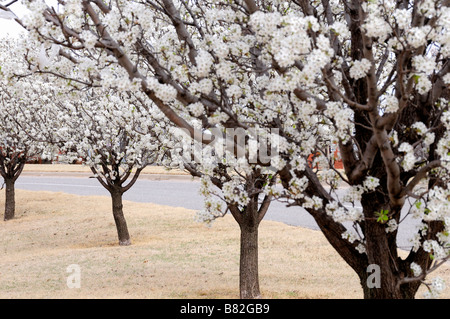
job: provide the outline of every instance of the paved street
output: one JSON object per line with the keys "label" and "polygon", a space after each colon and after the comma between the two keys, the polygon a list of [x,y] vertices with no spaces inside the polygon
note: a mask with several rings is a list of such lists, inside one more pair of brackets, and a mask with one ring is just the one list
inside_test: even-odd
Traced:
{"label": "paved street", "polygon": [[[124,199],[137,202],[147,202],[170,206],[183,207],[188,209],[199,210],[203,209],[203,199],[199,192],[199,181],[193,181],[189,178],[170,178],[160,177],[161,179],[157,180],[143,176],[124,196]],[[68,176],[53,174],[39,176],[23,173],[16,182],[16,188],[25,190],[62,192],[80,195],[98,195],[109,196],[109,194],[99,183],[95,178],[89,178],[89,175],[82,174],[78,177]],[[291,207],[287,208],[283,203],[273,202],[270,207],[265,219],[282,222],[294,226],[299,226],[314,229],[319,229],[313,218],[303,209],[296,207]],[[400,225],[399,238],[399,243],[402,248],[411,247],[405,235],[408,229],[414,227],[414,220],[407,217],[404,222]]]}

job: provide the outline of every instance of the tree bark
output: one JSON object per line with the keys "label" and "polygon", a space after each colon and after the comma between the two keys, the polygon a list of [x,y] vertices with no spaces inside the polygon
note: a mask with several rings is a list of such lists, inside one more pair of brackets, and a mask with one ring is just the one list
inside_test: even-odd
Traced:
{"label": "tree bark", "polygon": [[119,243],[120,246],[126,246],[131,245],[130,235],[129,234],[127,224],[123,213],[122,194],[121,192],[115,192],[111,192],[112,204],[113,214],[116,227],[118,235]]}
{"label": "tree bark", "polygon": [[244,224],[239,226],[241,230],[240,243],[240,299],[256,299],[261,298],[259,283],[258,268],[258,225],[248,225]]}
{"label": "tree bark", "polygon": [[[397,285],[398,279],[398,274],[394,274],[397,261],[397,257],[395,253],[391,256],[392,252],[389,247],[386,236],[385,225],[379,223],[375,221],[367,221],[365,234],[367,241],[368,268],[366,269],[369,281],[362,282],[363,285],[364,299],[403,299],[400,289]],[[369,275],[377,277],[370,280]],[[376,268],[369,268],[371,266],[375,266]]]}
{"label": "tree bark", "polygon": [[15,216],[15,179],[5,178],[5,207],[4,220],[7,221],[13,219]]}

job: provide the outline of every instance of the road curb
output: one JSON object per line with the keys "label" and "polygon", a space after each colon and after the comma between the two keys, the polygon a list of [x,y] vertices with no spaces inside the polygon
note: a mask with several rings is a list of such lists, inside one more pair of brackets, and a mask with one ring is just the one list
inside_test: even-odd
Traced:
{"label": "road curb", "polygon": [[[54,177],[68,177],[89,178],[94,178],[93,173],[83,172],[39,172],[28,171],[20,173],[23,176],[31,176]],[[189,175],[165,174],[141,174],[138,179],[153,180],[180,180],[187,181],[198,180],[198,177],[193,177]]]}

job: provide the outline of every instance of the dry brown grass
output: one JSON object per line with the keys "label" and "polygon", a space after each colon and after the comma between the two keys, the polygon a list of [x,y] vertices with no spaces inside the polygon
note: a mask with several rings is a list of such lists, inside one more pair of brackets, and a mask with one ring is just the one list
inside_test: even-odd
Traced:
{"label": "dry brown grass", "polygon": [[[123,202],[133,245],[119,248],[112,216],[109,197],[85,197],[60,193],[23,191],[17,189],[17,218],[8,222],[0,221],[0,298],[231,298],[238,298],[239,233],[237,223],[229,216],[219,219],[210,229],[193,221],[194,211],[151,204]],[[263,298],[362,298],[357,276],[335,252],[319,232],[270,221],[263,221],[260,227],[260,281]],[[69,289],[66,284],[67,274],[66,267],[77,263],[81,268],[81,289]],[[450,281],[450,268],[441,268],[437,274]],[[0,207],[3,206],[4,189],[0,194]],[[443,298],[450,297],[448,288]]]}

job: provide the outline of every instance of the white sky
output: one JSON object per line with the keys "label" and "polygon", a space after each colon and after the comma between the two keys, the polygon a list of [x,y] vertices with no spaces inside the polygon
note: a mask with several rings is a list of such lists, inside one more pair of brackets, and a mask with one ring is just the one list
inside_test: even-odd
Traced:
{"label": "white sky", "polygon": [[[0,18],[0,38],[7,36],[13,36],[17,37],[22,33],[27,31],[13,20],[9,20]],[[28,11],[22,3],[22,2],[27,0],[19,0],[8,7],[20,18],[23,17]],[[51,6],[56,6],[57,4],[56,0],[45,0],[46,3]],[[11,2],[13,0],[0,0],[0,4],[5,5]]]}
{"label": "white sky", "polygon": [[[25,30],[18,23],[13,20],[1,19],[0,17],[0,37],[11,36],[18,36],[21,32],[25,32]],[[23,16],[24,13],[26,13],[26,9],[24,7],[20,2],[19,0],[15,3],[8,7],[19,17]],[[10,2],[12,0],[1,0],[0,2],[3,6],[4,5]]]}

